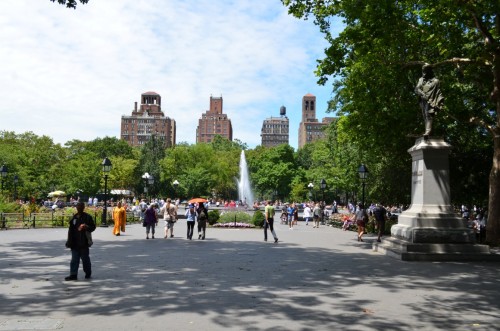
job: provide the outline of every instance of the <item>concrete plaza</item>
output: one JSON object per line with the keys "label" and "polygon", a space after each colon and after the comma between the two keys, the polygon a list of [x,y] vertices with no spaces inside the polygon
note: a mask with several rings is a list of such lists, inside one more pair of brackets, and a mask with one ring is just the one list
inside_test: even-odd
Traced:
{"label": "concrete plaza", "polygon": [[498,263],[459,263],[405,262],[371,251],[374,237],[366,236],[364,243],[357,242],[355,233],[325,226],[315,229],[301,222],[293,231],[278,222],[276,228],[280,243],[264,242],[262,229],[208,229],[206,240],[186,240],[186,220],[181,220],[175,225],[175,238],[163,239],[163,226],[158,227],[156,239],[145,240],[145,229],[139,224],[127,226],[126,233],[119,237],[111,235],[112,228],[97,228],[94,234],[94,245],[91,249],[93,280],[84,280],[80,265],[79,281],[66,283],[63,278],[69,274],[70,251],[64,247],[67,230],[62,228],[50,229],[10,230],[0,232],[0,330],[286,330],[498,330],[500,326],[500,287]]}

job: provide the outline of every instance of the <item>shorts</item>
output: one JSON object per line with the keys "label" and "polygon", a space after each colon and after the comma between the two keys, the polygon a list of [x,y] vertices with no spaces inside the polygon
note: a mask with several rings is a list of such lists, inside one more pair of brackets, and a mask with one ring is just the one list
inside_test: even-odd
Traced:
{"label": "shorts", "polygon": [[165,221],[164,220],[165,228],[170,229],[172,229],[174,226],[175,222]]}

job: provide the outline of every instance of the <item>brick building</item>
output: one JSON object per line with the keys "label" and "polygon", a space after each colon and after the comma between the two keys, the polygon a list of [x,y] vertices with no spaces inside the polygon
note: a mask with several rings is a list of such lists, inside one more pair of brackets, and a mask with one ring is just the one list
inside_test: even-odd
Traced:
{"label": "brick building", "polygon": [[302,119],[299,125],[298,140],[298,148],[302,148],[305,144],[324,138],[324,128],[334,121],[336,119],[333,117],[324,117],[320,123],[316,117],[316,98],[314,95],[307,93],[302,99]]}
{"label": "brick building", "polygon": [[175,145],[176,141],[176,124],[175,120],[165,116],[161,108],[161,96],[155,92],[146,92],[141,95],[141,102],[140,107],[135,101],[133,113],[129,116],[123,115],[121,119],[121,132],[120,137],[132,146],[142,146],[150,139],[151,135],[155,135],[157,139],[163,140],[166,147],[171,147]]}
{"label": "brick building", "polygon": [[198,143],[202,142],[207,143],[213,141],[215,135],[219,135],[226,138],[232,142],[233,136],[231,120],[227,116],[227,114],[223,114],[223,97],[214,97],[210,96],[210,106],[209,110],[205,112],[199,120],[198,126],[196,130],[196,142]]}
{"label": "brick building", "polygon": [[273,117],[265,119],[262,126],[261,133],[261,145],[266,147],[270,147],[275,146],[282,144],[289,144],[289,120],[286,116],[286,109],[283,105],[280,109],[280,117]]}

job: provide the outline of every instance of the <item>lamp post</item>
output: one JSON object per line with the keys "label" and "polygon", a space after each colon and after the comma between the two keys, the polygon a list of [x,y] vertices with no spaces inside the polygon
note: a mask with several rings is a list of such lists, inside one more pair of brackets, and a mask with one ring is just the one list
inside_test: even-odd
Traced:
{"label": "lamp post", "polygon": [[[148,183],[151,188],[153,188],[154,182],[154,176],[152,175],[150,175],[148,179]],[[151,189],[150,196],[150,202],[152,202],[152,198],[151,194],[153,193],[153,189]]]}
{"label": "lamp post", "polygon": [[102,164],[104,175],[105,184],[104,189],[104,206],[102,218],[101,227],[108,227],[107,222],[107,185],[108,173],[111,171],[112,165],[111,161],[106,157],[103,161]]}
{"label": "lamp post", "polygon": [[144,192],[146,196],[146,200],[147,199],[148,191],[148,185],[151,186],[154,184],[154,177],[148,173],[147,172],[143,174],[142,178],[144,182],[145,188],[144,187]]}
{"label": "lamp post", "polygon": [[3,194],[4,177],[5,178],[7,176],[8,172],[7,166],[3,165],[2,165],[0,169],[1,179],[1,190]]}
{"label": "lamp post", "polygon": [[179,184],[178,180],[174,180],[173,182],[174,192],[174,201],[175,201],[177,192],[177,188]]}
{"label": "lamp post", "polygon": [[17,173],[14,177],[14,201],[18,200],[17,199],[17,186],[19,179]]}
{"label": "lamp post", "polygon": [[326,181],[323,177],[323,179],[321,179],[320,184],[320,188],[322,192],[322,200],[324,203],[325,199],[324,192],[326,188],[327,184],[326,185]]}
{"label": "lamp post", "polygon": [[366,180],[368,176],[368,172],[369,172],[367,168],[364,164],[360,164],[362,165],[358,168],[358,173],[360,178],[362,182],[362,203],[364,209],[365,207],[365,190]]}
{"label": "lamp post", "polygon": [[313,196],[312,192],[314,185],[314,184],[310,182],[307,187],[308,187],[309,191],[309,199],[312,200],[312,196]]}

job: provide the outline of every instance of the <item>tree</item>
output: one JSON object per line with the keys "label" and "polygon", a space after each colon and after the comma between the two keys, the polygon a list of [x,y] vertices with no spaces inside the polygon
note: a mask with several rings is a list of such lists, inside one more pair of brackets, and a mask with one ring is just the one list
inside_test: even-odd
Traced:
{"label": "tree", "polygon": [[287,144],[283,144],[270,148],[259,146],[253,151],[247,154],[247,160],[252,184],[257,192],[262,196],[266,193],[271,194],[277,189],[279,197],[288,197],[291,189],[292,181],[296,174],[297,169],[295,161],[294,149]]}
{"label": "tree", "polygon": [[[149,193],[152,194],[165,193],[163,189],[164,187],[163,183],[160,181],[161,175],[160,161],[165,157],[166,150],[166,146],[163,140],[158,138],[154,133],[142,147],[139,161],[139,165],[136,172],[136,188],[143,188],[144,186],[142,175],[147,172],[150,175],[154,177],[154,184],[148,188]],[[141,190],[135,190],[139,192]]]}
{"label": "tree", "polygon": [[[57,1],[59,4],[66,5],[67,8],[71,8],[76,9],[77,4],[77,0],[57,0]],[[79,0],[81,4],[85,4],[89,2],[89,0]],[[55,2],[56,0],[51,0],[49,1]]]}
{"label": "tree", "polygon": [[[500,1],[455,0],[420,0],[386,1],[350,0],[326,2],[319,0],[282,0],[291,14],[301,18],[312,16],[330,44],[325,51],[325,58],[319,61],[317,72],[319,83],[324,84],[330,76],[335,76],[334,89],[336,95],[330,104],[332,109],[348,116],[345,128],[349,133],[364,132],[354,138],[362,152],[375,157],[386,149],[393,155],[403,155],[404,140],[407,134],[418,134],[423,126],[417,108],[413,89],[423,63],[431,63],[440,79],[446,106],[435,128],[436,133],[444,136],[455,148],[450,161],[451,165],[471,153],[471,146],[479,146],[483,151],[485,146],[489,146],[493,160],[489,176],[489,212],[487,228],[487,242],[500,245],[500,40]],[[332,17],[341,17],[346,27],[336,38],[331,33]],[[472,167],[452,167],[452,171],[468,171]],[[392,124],[397,123],[397,130],[388,130]],[[470,183],[470,173],[456,178],[465,177]]]}

